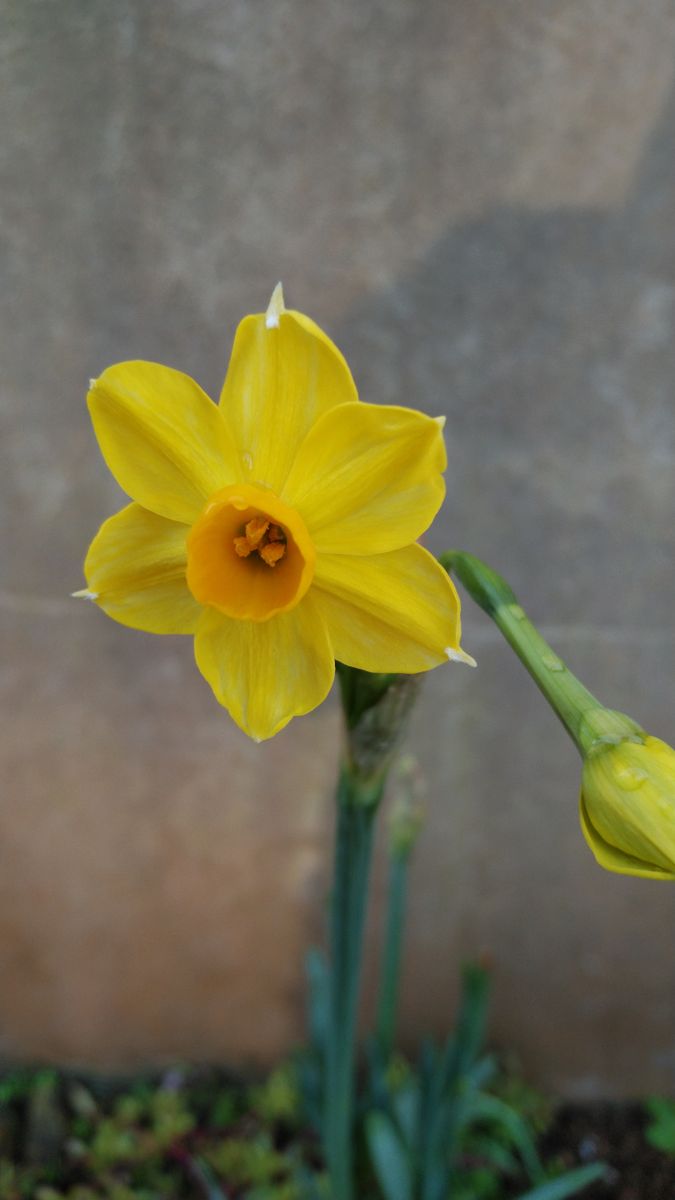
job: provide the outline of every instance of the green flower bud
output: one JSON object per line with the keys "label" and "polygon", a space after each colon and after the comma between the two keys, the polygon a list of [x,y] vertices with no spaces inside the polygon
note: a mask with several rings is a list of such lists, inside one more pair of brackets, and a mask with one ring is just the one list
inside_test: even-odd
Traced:
{"label": "green flower bud", "polygon": [[675,751],[668,745],[649,734],[639,741],[629,738],[613,743],[598,741],[589,749],[584,758],[580,802],[581,830],[598,863],[610,871],[650,878],[675,879]]}

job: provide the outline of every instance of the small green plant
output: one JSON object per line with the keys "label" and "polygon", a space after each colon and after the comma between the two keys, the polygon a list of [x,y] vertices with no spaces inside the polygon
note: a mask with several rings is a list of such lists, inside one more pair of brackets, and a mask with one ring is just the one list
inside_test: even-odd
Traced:
{"label": "small green plant", "polygon": [[645,1136],[648,1142],[657,1149],[669,1155],[675,1155],[675,1100],[661,1097],[651,1097],[644,1104],[651,1119],[645,1129]]}
{"label": "small green plant", "polygon": [[417,1070],[406,1077],[388,1070],[377,1041],[371,1046],[369,1080],[371,1095],[365,1122],[365,1133],[370,1162],[384,1200],[494,1200],[501,1196],[505,1180],[525,1177],[533,1187],[521,1195],[518,1200],[542,1200],[572,1196],[603,1173],[603,1168],[596,1164],[549,1179],[550,1172],[539,1159],[531,1125],[515,1105],[500,1097],[494,1085],[498,1075],[497,1061],[483,1050],[490,982],[487,972],[477,967],[465,968],[456,1034],[441,1048],[428,1041],[423,1046]]}
{"label": "small green plant", "polygon": [[228,1138],[204,1153],[203,1158],[217,1173],[226,1182],[233,1185],[263,1185],[272,1183],[278,1178],[287,1174],[287,1163],[285,1157],[276,1151],[268,1133],[260,1133],[253,1137]]}
{"label": "small green plant", "polygon": [[249,1089],[248,1098],[250,1107],[264,1122],[272,1124],[280,1123],[295,1124],[299,1118],[301,1107],[301,1098],[296,1071],[292,1063],[285,1063],[273,1071],[264,1083]]}

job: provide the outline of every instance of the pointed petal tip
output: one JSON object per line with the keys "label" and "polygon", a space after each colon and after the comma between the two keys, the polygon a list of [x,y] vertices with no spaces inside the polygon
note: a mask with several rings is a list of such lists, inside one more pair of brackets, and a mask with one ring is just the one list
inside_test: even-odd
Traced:
{"label": "pointed petal tip", "polygon": [[87,599],[91,601],[96,601],[99,597],[99,593],[91,591],[88,589],[81,589],[70,594],[72,598],[80,598]]}
{"label": "pointed petal tip", "polygon": [[281,313],[285,311],[284,297],[282,283],[279,281],[274,289],[266,312],[265,323],[268,329],[278,327]]}
{"label": "pointed petal tip", "polygon": [[438,425],[442,432],[445,427],[447,419],[445,415],[440,415],[433,418],[433,419]]}
{"label": "pointed petal tip", "polygon": [[477,662],[473,657],[460,648],[445,647],[445,653],[448,659],[448,660],[462,663],[473,668],[477,667]]}

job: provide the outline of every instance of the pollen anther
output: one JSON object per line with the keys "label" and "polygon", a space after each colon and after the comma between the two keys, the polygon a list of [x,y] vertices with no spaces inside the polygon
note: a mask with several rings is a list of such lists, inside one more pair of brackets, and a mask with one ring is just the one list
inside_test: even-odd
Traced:
{"label": "pollen anther", "polygon": [[283,558],[286,552],[286,545],[282,542],[279,541],[275,542],[269,542],[262,546],[259,551],[260,557],[266,562],[268,566],[273,567]]}
{"label": "pollen anther", "polygon": [[233,538],[236,554],[241,558],[248,558],[251,554],[255,554],[270,567],[274,567],[286,555],[286,536],[282,527],[271,522],[268,517],[260,515],[251,518],[244,526],[243,533]]}
{"label": "pollen anther", "polygon": [[255,517],[246,523],[245,532],[246,538],[251,547],[256,548],[262,541],[270,526],[270,520],[264,517]]}

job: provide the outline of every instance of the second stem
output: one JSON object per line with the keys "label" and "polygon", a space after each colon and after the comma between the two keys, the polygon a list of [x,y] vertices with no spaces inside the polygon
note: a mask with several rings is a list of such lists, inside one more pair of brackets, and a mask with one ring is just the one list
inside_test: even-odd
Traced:
{"label": "second stem", "polygon": [[354,1113],[356,1036],[363,936],[375,817],[383,785],[367,786],[346,766],[342,770],[338,788],[334,883],[331,901],[331,966],[330,1019],[326,1067],[325,1138],[333,1200],[352,1200],[354,1193],[353,1129]]}

